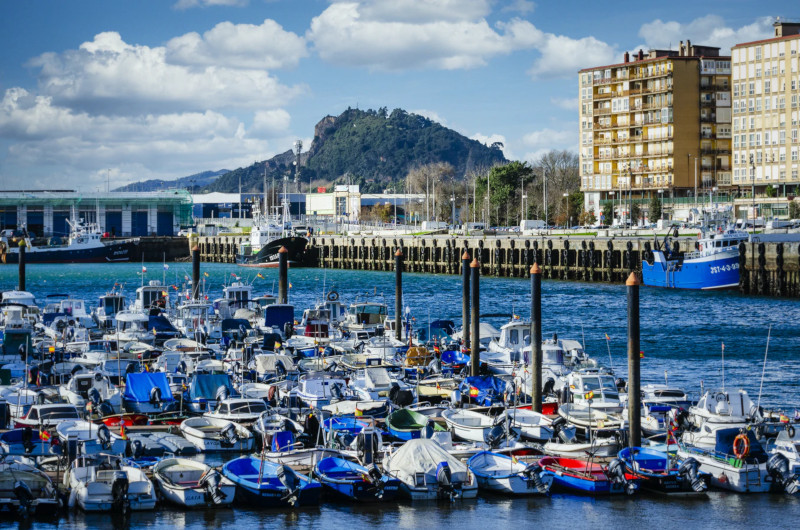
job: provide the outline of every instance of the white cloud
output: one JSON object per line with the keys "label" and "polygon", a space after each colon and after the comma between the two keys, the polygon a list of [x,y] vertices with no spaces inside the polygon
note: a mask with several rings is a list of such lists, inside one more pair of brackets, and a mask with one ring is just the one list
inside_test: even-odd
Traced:
{"label": "white cloud", "polygon": [[491,8],[489,0],[362,0],[360,12],[363,18],[374,21],[382,22],[423,23],[431,20],[450,21],[467,21],[487,16],[490,12]]}
{"label": "white cloud", "polygon": [[513,153],[509,149],[505,136],[500,134],[494,134],[486,135],[479,133],[474,133],[470,138],[490,147],[495,143],[499,142],[503,145],[502,150],[506,158],[510,160],[515,160]]}
{"label": "white cloud", "polygon": [[579,107],[579,101],[577,97],[573,98],[562,98],[552,97],[550,100],[552,104],[560,108],[571,111],[576,111]]}
{"label": "white cloud", "polygon": [[417,109],[415,110],[410,110],[409,113],[418,114],[416,115],[422,116],[440,124],[446,126],[447,124],[447,120],[440,116],[436,111],[425,109]]}
{"label": "white cloud", "polygon": [[532,13],[536,7],[536,3],[532,1],[528,0],[514,0],[500,10],[506,12],[517,12],[524,15]]}
{"label": "white cloud", "polygon": [[667,49],[677,49],[679,42],[689,39],[693,44],[720,47],[722,54],[726,55],[730,54],[730,49],[734,44],[768,38],[773,35],[772,25],[775,20],[771,17],[759,17],[751,23],[737,28],[728,27],[722,17],[715,15],[707,15],[695,19],[688,23],[684,24],[674,21],[663,21],[659,19],[643,24],[638,33],[640,37],[644,39],[648,48]]}
{"label": "white cloud", "polygon": [[575,39],[562,35],[544,34],[537,48],[541,55],[534,63],[529,72],[534,78],[551,77],[566,77],[577,76],[578,70],[591,66],[609,64],[613,64],[618,53],[614,47],[591,36]]}
{"label": "white cloud", "polygon": [[[289,136],[269,142],[261,138],[267,131],[273,137],[288,125],[289,115],[281,109],[256,112],[252,135],[241,121],[212,111],[132,116],[96,116],[54,105],[52,98],[33,95],[23,89],[15,88],[6,91],[0,103],[0,137],[12,141],[3,165],[14,168],[55,168],[61,185],[86,187],[105,186],[105,168],[117,168],[116,185],[132,180],[183,176],[192,172],[225,167],[235,168],[269,156],[291,144]],[[53,179],[49,175],[41,180],[33,179],[33,185],[53,188]],[[95,183],[93,175],[100,179]]]}
{"label": "white cloud", "polygon": [[30,65],[39,68],[39,88],[42,94],[51,96],[57,104],[94,112],[128,114],[147,112],[173,112],[240,107],[244,108],[263,107],[266,103],[275,107],[282,106],[305,90],[302,86],[290,87],[283,85],[263,70],[246,70],[221,66],[192,67],[172,64],[167,61],[165,48],[126,44],[116,31],[97,34],[93,41],[82,44],[79,50],[70,50],[60,54],[50,53],[44,54],[30,61]]}
{"label": "white cloud", "polygon": [[276,109],[272,110],[267,110],[257,111],[254,116],[253,123],[249,131],[250,135],[261,135],[267,137],[272,137],[287,133],[291,120],[289,113],[283,109]]}
{"label": "white cloud", "polygon": [[441,9],[450,2],[444,1],[426,7],[427,2],[420,1],[414,2],[402,2],[408,7],[402,14],[391,8],[372,2],[359,3],[351,2],[334,3],[312,21],[306,36],[322,59],[337,64],[366,67],[377,70],[426,69],[465,69],[485,65],[491,57],[530,46],[529,32],[518,31],[525,25],[536,30],[529,23],[517,20],[497,27],[504,32],[499,33],[490,27],[486,20],[477,16],[483,9],[485,2],[467,2],[467,9]]}
{"label": "white cloud", "polygon": [[212,7],[216,6],[239,7],[243,7],[249,4],[248,0],[179,0],[172,6],[176,9],[181,10],[199,7]]}
{"label": "white cloud", "polygon": [[578,127],[575,123],[574,129],[565,130],[563,129],[558,130],[547,128],[525,134],[522,139],[522,143],[528,150],[522,158],[527,161],[534,161],[548,151],[555,149],[561,150],[564,149],[573,151],[576,150],[578,142]]}
{"label": "white cloud", "polygon": [[166,62],[183,65],[224,65],[229,68],[268,69],[295,67],[300,59],[308,55],[303,37],[284,30],[281,25],[267,18],[261,25],[243,24],[234,24],[230,22],[221,22],[201,36],[194,31],[172,39],[166,44]]}

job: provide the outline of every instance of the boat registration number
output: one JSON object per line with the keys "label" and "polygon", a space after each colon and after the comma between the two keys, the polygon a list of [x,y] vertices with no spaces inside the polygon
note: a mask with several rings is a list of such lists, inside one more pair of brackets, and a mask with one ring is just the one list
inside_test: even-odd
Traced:
{"label": "boat registration number", "polygon": [[711,274],[715,274],[723,272],[728,272],[739,269],[739,263],[732,263],[734,264],[729,264],[722,266],[711,266],[710,269]]}

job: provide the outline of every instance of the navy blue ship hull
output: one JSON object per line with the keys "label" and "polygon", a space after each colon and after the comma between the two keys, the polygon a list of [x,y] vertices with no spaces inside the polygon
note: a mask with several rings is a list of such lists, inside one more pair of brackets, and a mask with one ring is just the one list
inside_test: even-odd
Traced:
{"label": "navy blue ship hull", "polygon": [[308,240],[302,237],[284,237],[272,241],[268,244],[260,249],[259,253],[248,255],[241,254],[237,255],[237,264],[250,267],[278,267],[278,252],[282,246],[288,250],[288,261],[291,266],[303,266],[305,262],[305,253]]}
{"label": "navy blue ship hull", "polygon": [[[102,247],[88,248],[48,247],[34,247],[36,250],[27,250],[25,258],[26,263],[98,263],[130,261],[132,252],[132,243],[128,240],[105,243]],[[9,264],[18,263],[19,256],[18,252],[7,252],[3,257],[3,262]]]}

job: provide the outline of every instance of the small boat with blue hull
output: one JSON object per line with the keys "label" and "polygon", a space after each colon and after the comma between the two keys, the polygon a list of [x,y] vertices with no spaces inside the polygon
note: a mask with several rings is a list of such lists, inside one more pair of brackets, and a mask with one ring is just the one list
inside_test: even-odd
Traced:
{"label": "small boat with blue hull", "polygon": [[708,487],[706,482],[708,475],[699,471],[700,464],[692,457],[680,460],[673,455],[669,455],[665,452],[645,447],[626,447],[619,452],[618,457],[625,465],[627,472],[640,479],[642,488],[662,494],[678,495],[704,495]]}
{"label": "small boat with blue hull", "polygon": [[244,456],[227,462],[222,469],[223,475],[236,484],[236,500],[248,504],[256,505],[263,508],[292,507],[319,504],[322,487],[320,483],[304,475],[296,473],[288,466],[261,459],[254,456]]}
{"label": "small boat with blue hull", "polygon": [[606,466],[587,460],[558,457],[544,457],[539,461],[539,465],[552,476],[552,490],[558,490],[589,495],[632,494],[637,491],[639,479],[626,472],[624,463],[618,459],[613,460]]}
{"label": "small boat with blue hull", "polygon": [[748,240],[750,235],[745,232],[731,229],[714,232],[700,232],[694,250],[681,252],[678,242],[667,236],[661,246],[656,242],[656,247],[649,251],[649,241],[646,246],[642,261],[642,278],[645,285],[671,288],[708,290],[733,288],[739,285],[739,244]]}
{"label": "small boat with blue hull", "polygon": [[400,481],[382,474],[374,464],[365,466],[337,457],[327,457],[319,461],[314,469],[314,476],[330,491],[334,492],[338,497],[350,500],[363,502],[392,501],[398,497],[400,490]]}
{"label": "small boat with blue hull", "polygon": [[546,494],[549,490],[552,483],[552,476],[535,463],[527,464],[518,461],[515,457],[487,451],[482,451],[471,457],[468,462],[469,469],[477,478],[479,489],[502,494],[521,495]]}
{"label": "small boat with blue hull", "polygon": [[405,441],[421,438],[430,438],[434,430],[429,417],[411,410],[404,408],[395,411],[386,418],[386,428],[392,436],[400,440]]}

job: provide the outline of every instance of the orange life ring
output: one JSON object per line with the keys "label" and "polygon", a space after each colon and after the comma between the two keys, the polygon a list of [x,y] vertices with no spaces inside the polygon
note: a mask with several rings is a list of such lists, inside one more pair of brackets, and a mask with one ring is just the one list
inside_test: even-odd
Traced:
{"label": "orange life ring", "polygon": [[748,456],[750,451],[750,443],[748,438],[746,434],[743,433],[736,436],[733,442],[733,450],[734,454],[738,459],[742,459]]}

